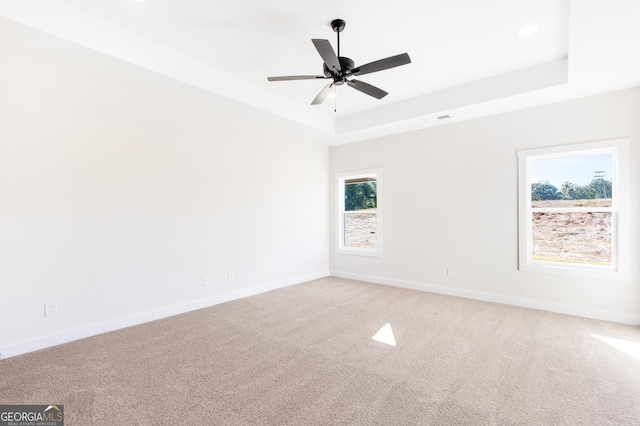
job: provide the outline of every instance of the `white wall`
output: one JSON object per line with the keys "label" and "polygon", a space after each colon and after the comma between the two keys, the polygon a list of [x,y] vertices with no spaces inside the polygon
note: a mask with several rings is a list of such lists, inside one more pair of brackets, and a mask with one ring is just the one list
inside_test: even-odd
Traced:
{"label": "white wall", "polygon": [[[328,148],[261,124],[217,111],[194,107],[105,79],[53,59],[30,50],[5,25],[0,36],[0,274],[0,356],[5,357],[90,334],[199,307],[328,274]],[[60,314],[44,318],[44,302],[57,301]],[[235,281],[227,281],[227,272],[234,271]],[[212,283],[203,287],[205,275]]]}
{"label": "white wall", "polygon": [[[335,217],[331,216],[331,274],[383,283],[623,322],[640,324],[640,262],[632,262],[631,282],[624,282],[530,273],[518,271],[517,206],[517,150],[592,141],[631,137],[632,259],[639,259],[640,189],[640,88],[464,122],[332,148],[330,154],[332,209],[334,209],[334,173],[381,167],[383,171],[383,258],[350,256],[335,253]],[[455,267],[455,277],[446,277],[447,266]]]}

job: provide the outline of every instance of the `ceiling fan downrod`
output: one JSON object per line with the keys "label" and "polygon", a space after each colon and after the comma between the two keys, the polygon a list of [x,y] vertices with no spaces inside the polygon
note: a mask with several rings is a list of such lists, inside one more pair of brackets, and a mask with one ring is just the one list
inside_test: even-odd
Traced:
{"label": "ceiling fan downrod", "polygon": [[333,31],[337,33],[337,56],[340,57],[340,34],[344,29],[346,25],[345,21],[341,19],[335,19],[331,22],[331,26],[333,30]]}

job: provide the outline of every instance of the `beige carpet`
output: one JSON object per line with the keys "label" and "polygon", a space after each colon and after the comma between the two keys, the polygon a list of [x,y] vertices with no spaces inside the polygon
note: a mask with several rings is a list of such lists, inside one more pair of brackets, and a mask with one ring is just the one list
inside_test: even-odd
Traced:
{"label": "beige carpet", "polygon": [[[635,327],[334,278],[326,278],[0,361],[0,404],[64,404],[67,425],[333,425],[640,425],[640,360],[596,338],[592,334],[640,343],[640,330]],[[392,346],[372,340],[372,335],[389,322],[398,346]]]}

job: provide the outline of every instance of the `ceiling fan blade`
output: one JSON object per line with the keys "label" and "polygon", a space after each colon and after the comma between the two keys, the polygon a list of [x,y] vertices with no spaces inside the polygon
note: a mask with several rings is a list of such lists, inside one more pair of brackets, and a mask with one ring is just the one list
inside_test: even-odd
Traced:
{"label": "ceiling fan blade", "polygon": [[324,76],[306,75],[300,75],[296,76],[282,76],[268,77],[267,80],[270,81],[282,81],[297,80],[318,79],[325,79],[329,78]]}
{"label": "ceiling fan blade", "polygon": [[329,70],[337,72],[341,72],[341,67],[337,56],[329,41],[324,39],[312,39],[313,44],[325,63]]}
{"label": "ceiling fan blade", "polygon": [[390,57],[369,63],[352,69],[349,75],[362,75],[375,72],[380,71],[399,66],[411,63],[411,59],[407,53],[400,54]]}
{"label": "ceiling fan blade", "polygon": [[364,82],[356,80],[351,80],[346,83],[351,87],[366,94],[379,99],[385,97],[388,93],[376,87]]}
{"label": "ceiling fan blade", "polygon": [[311,104],[312,105],[317,105],[322,103],[328,96],[331,92],[334,85],[333,83],[330,83],[322,89],[314,99]]}

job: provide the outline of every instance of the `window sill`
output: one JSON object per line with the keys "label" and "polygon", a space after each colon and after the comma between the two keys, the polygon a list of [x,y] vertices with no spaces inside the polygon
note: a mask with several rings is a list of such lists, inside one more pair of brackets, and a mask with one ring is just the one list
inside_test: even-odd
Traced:
{"label": "window sill", "polygon": [[525,272],[530,272],[551,274],[569,276],[573,276],[589,278],[622,281],[629,281],[630,279],[629,274],[622,271],[610,269],[603,267],[582,267],[569,265],[565,266],[552,263],[537,262],[535,263],[525,265],[519,268],[520,271]]}
{"label": "window sill", "polygon": [[364,256],[377,257],[382,257],[381,248],[348,248],[344,247],[342,248],[337,248],[336,251],[337,254],[354,255]]}

